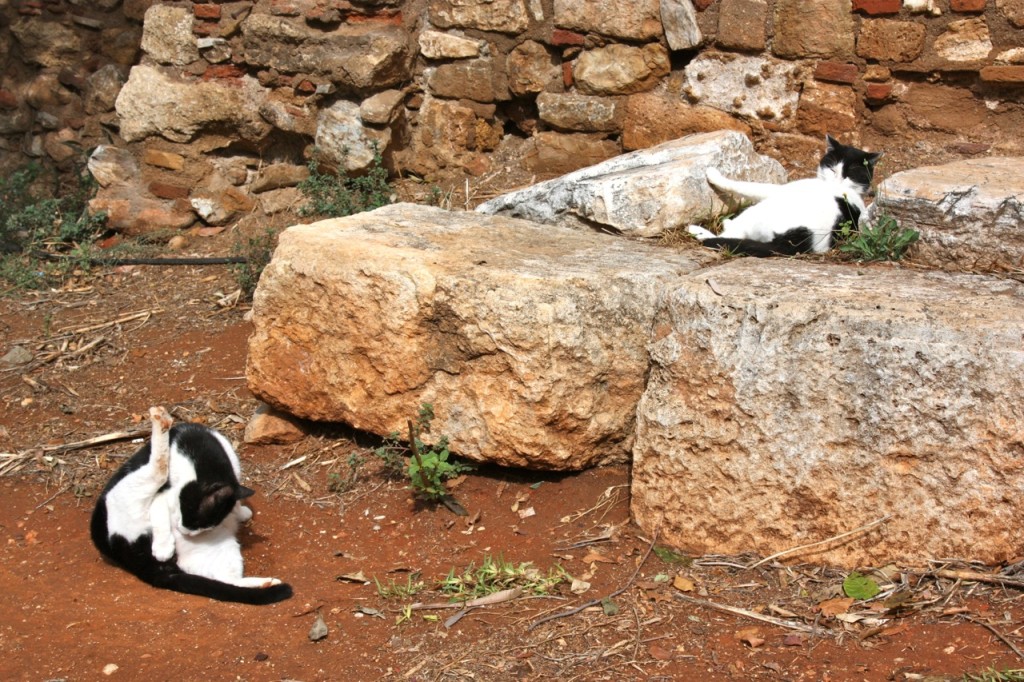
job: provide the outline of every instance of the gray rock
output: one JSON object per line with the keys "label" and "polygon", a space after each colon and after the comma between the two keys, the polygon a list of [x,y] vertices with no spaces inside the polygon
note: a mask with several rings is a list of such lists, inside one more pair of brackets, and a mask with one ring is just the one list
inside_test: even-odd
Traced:
{"label": "gray rock", "polygon": [[688,49],[698,46],[702,42],[703,37],[698,24],[695,10],[691,0],[660,0],[660,13],[666,39],[671,50],[679,50]]}
{"label": "gray rock", "polygon": [[523,0],[430,0],[428,4],[428,16],[432,25],[442,28],[465,28],[511,34],[521,33],[529,27],[530,16]]}
{"label": "gray rock", "polygon": [[712,107],[746,118],[779,122],[790,121],[796,115],[800,89],[798,64],[760,57],[718,54],[711,55],[701,54],[684,68],[685,80],[683,90],[690,102]]}
{"label": "gray rock", "polygon": [[114,64],[107,64],[88,76],[86,80],[86,87],[84,93],[84,105],[86,113],[93,114],[108,112],[114,109],[117,96],[125,82],[125,78],[120,67]]}
{"label": "gray rock", "polygon": [[168,74],[155,66],[139,65],[132,68],[128,81],[122,88],[117,98],[115,107],[121,123],[121,135],[128,143],[154,135],[160,135],[174,142],[189,142],[201,131],[212,126],[229,127],[245,140],[260,140],[271,128],[258,114],[267,93],[253,78],[246,76],[231,84],[209,81],[193,82]]}
{"label": "gray rock", "polygon": [[391,140],[391,132],[389,128],[382,129],[368,128],[361,123],[359,104],[342,100],[321,111],[317,123],[315,143],[320,153],[329,161],[350,172],[360,171],[369,167],[373,162],[376,154],[384,152]]}
{"label": "gray rock", "polygon": [[540,93],[536,99],[539,118],[545,123],[557,129],[565,131],[594,132],[621,132],[624,113],[621,98],[596,97],[571,93]]}
{"label": "gray rock", "polygon": [[11,24],[9,30],[21,48],[23,57],[28,62],[51,68],[71,67],[80,61],[83,42],[78,32],[58,22],[46,21],[39,21],[32,17],[25,17]]}
{"label": "gray rock", "polygon": [[153,5],[145,13],[141,46],[143,51],[153,59],[161,63],[180,66],[189,64],[199,59],[200,55],[193,32],[194,17],[191,8],[162,5]]}
{"label": "gray rock", "polygon": [[995,565],[1024,553],[1019,521],[1024,515],[1024,468],[1020,467],[1024,435],[1024,355],[1019,351],[1024,320],[1024,285],[1012,281],[878,267],[865,268],[781,260],[740,259],[688,277],[667,295],[653,326],[652,369],[639,409],[633,472],[632,508],[635,520],[649,532],[659,526],[661,540],[700,554],[772,553],[823,540],[889,515],[880,529],[791,558],[855,566],[923,562],[936,557],[964,557]]}
{"label": "gray rock", "polygon": [[991,157],[958,161],[943,165],[922,167],[894,174],[879,184],[871,211],[874,217],[890,215],[904,228],[917,230],[922,237],[912,253],[915,262],[953,269],[1024,269],[1024,159]]}
{"label": "gray rock", "polygon": [[390,124],[394,119],[400,106],[406,96],[402,90],[384,90],[372,96],[360,103],[359,112],[360,119],[366,124],[382,126]]}
{"label": "gray rock", "polygon": [[618,43],[604,47],[585,51],[578,57],[574,70],[575,84],[579,91],[588,95],[624,95],[652,89],[660,78],[670,73],[669,52],[659,43],[650,43],[641,48]]}
{"label": "gray rock", "polygon": [[402,431],[423,401],[434,405],[433,435],[448,434],[454,451],[471,458],[505,465],[567,470],[625,460],[630,452],[636,403],[645,382],[651,317],[662,289],[700,264],[693,256],[600,234],[563,229],[499,217],[401,203],[342,219],[292,227],[281,234],[278,248],[262,276],[255,297],[247,370],[250,389],[268,404],[303,418],[346,422],[381,435]]}
{"label": "gray rock", "polygon": [[421,54],[429,59],[439,60],[444,59],[454,59],[473,58],[481,56],[484,45],[483,41],[434,30],[425,30],[418,36],[418,42]]}
{"label": "gray rock", "polygon": [[715,166],[727,176],[762,182],[784,182],[787,176],[778,161],[756,154],[748,138],[735,130],[689,136],[648,149],[629,153],[567,175],[492,199],[476,208],[480,213],[509,215],[543,223],[582,228],[596,225],[636,236],[654,236],[668,229],[700,221],[723,211],[726,207],[704,179],[707,166]]}
{"label": "gray rock", "polygon": [[641,41],[660,38],[663,33],[659,0],[554,0],[554,19],[556,26],[584,33],[594,33],[628,40]]}
{"label": "gray rock", "polygon": [[344,91],[370,91],[396,86],[409,78],[409,63],[406,37],[400,28],[372,23],[342,24],[329,32],[307,26],[303,20],[253,13],[242,24],[242,55],[248,64],[273,68],[284,73],[300,73],[325,77]]}
{"label": "gray rock", "polygon": [[0,363],[13,366],[25,365],[32,361],[35,357],[33,353],[24,347],[15,345],[11,347],[0,359]]}
{"label": "gray rock", "polygon": [[134,156],[129,150],[108,145],[99,145],[88,158],[87,166],[90,173],[101,187],[108,187],[114,185],[136,184],[140,176],[139,166]]}

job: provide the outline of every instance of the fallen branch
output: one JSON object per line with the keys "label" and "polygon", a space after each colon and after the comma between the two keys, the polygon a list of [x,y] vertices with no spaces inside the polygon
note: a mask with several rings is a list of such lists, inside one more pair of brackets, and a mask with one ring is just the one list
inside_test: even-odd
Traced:
{"label": "fallen branch", "polygon": [[126,431],[122,431],[114,432],[75,442],[56,445],[45,445],[38,448],[44,452],[66,452],[74,450],[84,449],[113,442],[138,438],[150,434],[150,429],[142,429],[144,430]]}
{"label": "fallen branch", "polygon": [[754,563],[747,567],[748,570],[755,568],[780,557],[800,552],[804,550],[819,546],[828,544],[869,530],[889,520],[892,515],[886,515],[867,524],[841,534],[827,538],[823,540],[808,544],[795,547],[779,552]]}
{"label": "fallen branch", "polygon": [[648,548],[627,582],[622,586],[613,592],[604,597],[591,600],[573,608],[545,616],[531,623],[527,630],[531,631],[543,623],[553,620],[574,615],[588,608],[599,605],[603,602],[614,598],[626,591],[635,581],[640,571],[654,549],[658,534],[656,530]]}
{"label": "fallen branch", "polygon": [[65,334],[81,334],[132,321],[142,318],[146,320],[154,314],[162,312],[162,309],[151,309],[128,314],[110,321],[78,328],[64,328],[59,331]]}
{"label": "fallen branch", "polygon": [[982,573],[973,571],[952,569],[921,569],[911,568],[906,571],[913,575],[931,576],[955,580],[959,580],[992,584],[1008,587],[1013,587],[1024,590],[1024,580],[991,573]]}
{"label": "fallen branch", "polygon": [[463,602],[451,602],[415,603],[408,607],[412,610],[428,610],[458,608],[472,608],[500,603],[516,599],[522,596],[523,591],[522,588],[516,587],[492,593],[488,595]]}
{"label": "fallen branch", "polygon": [[964,617],[971,622],[980,625],[988,630],[1009,648],[1020,658],[1024,661],[1024,653],[1005,636],[997,630],[991,625],[970,615],[965,615]]}
{"label": "fallen branch", "polygon": [[744,609],[689,596],[676,591],[673,596],[677,599],[708,608],[776,625],[785,628],[820,636],[832,635],[830,631],[814,626],[765,615]]}

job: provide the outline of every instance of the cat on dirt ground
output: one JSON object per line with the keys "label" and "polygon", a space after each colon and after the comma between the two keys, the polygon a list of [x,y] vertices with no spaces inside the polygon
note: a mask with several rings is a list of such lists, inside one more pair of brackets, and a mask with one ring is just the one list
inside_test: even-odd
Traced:
{"label": "cat on dirt ground", "polygon": [[870,190],[875,164],[883,154],[868,152],[842,144],[826,135],[827,150],[819,163],[816,177],[798,180],[781,185],[733,180],[726,178],[715,168],[707,168],[707,180],[713,187],[742,199],[757,202],[734,218],[723,220],[721,233],[716,235],[701,226],[691,225],[688,231],[706,246],[751,256],[792,255],[803,253],[826,253],[835,243],[836,234],[846,222],[855,231],[866,208],[863,197]]}
{"label": "cat on dirt ground", "polygon": [[219,432],[198,424],[173,424],[170,416],[163,407],[151,407],[152,439],[117,470],[100,495],[91,519],[91,536],[96,547],[107,558],[154,587],[227,601],[251,604],[269,604],[292,597],[292,587],[275,578],[243,577],[243,559],[236,535],[240,524],[250,520],[253,512],[240,502],[255,492],[239,484],[240,467],[238,457],[228,441]]}

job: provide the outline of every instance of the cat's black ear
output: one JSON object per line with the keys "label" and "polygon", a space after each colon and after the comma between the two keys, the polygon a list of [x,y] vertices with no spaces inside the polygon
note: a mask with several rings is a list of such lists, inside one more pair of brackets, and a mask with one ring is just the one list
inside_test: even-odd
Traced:
{"label": "cat's black ear", "polygon": [[884,154],[884,152],[868,153],[866,157],[866,162],[869,166],[873,167],[877,162]]}
{"label": "cat's black ear", "polygon": [[244,499],[250,497],[255,494],[255,491],[245,486],[239,485],[237,491],[236,495],[236,499],[239,500]]}
{"label": "cat's black ear", "polygon": [[841,145],[838,141],[833,138],[830,134],[826,134],[826,139],[827,151],[832,151]]}
{"label": "cat's black ear", "polygon": [[201,518],[204,518],[234,497],[235,493],[233,489],[230,485],[224,484],[207,491],[200,503],[198,511]]}

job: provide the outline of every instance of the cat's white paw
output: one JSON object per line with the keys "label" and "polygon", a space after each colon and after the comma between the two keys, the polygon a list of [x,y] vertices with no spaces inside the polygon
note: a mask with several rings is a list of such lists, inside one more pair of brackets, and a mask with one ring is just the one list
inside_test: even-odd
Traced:
{"label": "cat's white paw", "polygon": [[235,512],[236,518],[242,523],[248,522],[252,518],[253,514],[252,510],[246,506],[240,503],[236,504]]}
{"label": "cat's white paw", "polygon": [[708,182],[713,185],[719,185],[727,180],[725,178],[715,167],[708,167],[706,170],[706,177]]}
{"label": "cat's white paw", "polygon": [[689,233],[702,241],[706,239],[714,237],[715,235],[703,227],[696,225],[691,225],[687,228]]}
{"label": "cat's white paw", "polygon": [[155,559],[159,561],[168,561],[174,556],[175,548],[174,539],[172,535],[168,535],[166,539],[162,538],[155,538],[152,545],[152,553]]}
{"label": "cat's white paw", "polygon": [[241,587],[258,588],[267,588],[282,584],[282,581],[275,578],[255,577],[245,577],[231,582]]}

